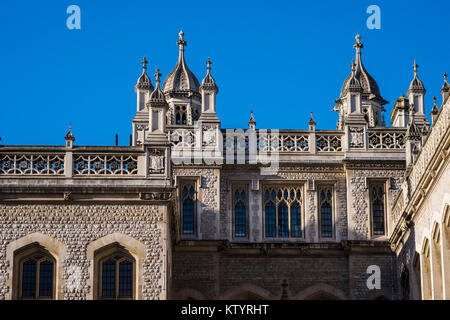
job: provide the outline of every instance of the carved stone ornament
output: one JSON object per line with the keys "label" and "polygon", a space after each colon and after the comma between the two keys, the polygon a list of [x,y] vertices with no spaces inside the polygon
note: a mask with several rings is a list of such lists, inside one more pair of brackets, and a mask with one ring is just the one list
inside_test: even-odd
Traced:
{"label": "carved stone ornament", "polygon": [[142,201],[143,200],[164,201],[173,199],[172,198],[172,193],[170,192],[154,192],[150,193],[139,193],[139,197]]}
{"label": "carved stone ornament", "polygon": [[203,146],[212,146],[216,145],[216,131],[214,127],[203,127]]}
{"label": "carved stone ornament", "polygon": [[363,148],[364,144],[364,137],[363,132],[364,134],[364,129],[362,128],[354,127],[350,127],[350,147],[357,148]]}
{"label": "carved stone ornament", "polygon": [[158,173],[162,174],[165,170],[164,165],[164,154],[163,156],[161,150],[155,149],[153,149],[150,154],[149,159],[149,173],[152,174]]}

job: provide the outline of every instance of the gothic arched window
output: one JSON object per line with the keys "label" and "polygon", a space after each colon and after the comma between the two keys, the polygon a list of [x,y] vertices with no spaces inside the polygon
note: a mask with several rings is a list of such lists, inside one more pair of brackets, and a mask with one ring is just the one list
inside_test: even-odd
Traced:
{"label": "gothic arched window", "polygon": [[333,195],[331,186],[323,186],[319,188],[319,197],[320,219],[320,236],[323,238],[333,238],[333,209],[332,211],[333,204]]}
{"label": "gothic arched window", "polygon": [[96,297],[100,299],[134,299],[135,283],[136,275],[135,271],[136,265],[135,260],[127,250],[117,243],[113,244],[101,249],[95,254],[97,282],[97,292]]}
{"label": "gothic arched window", "polygon": [[376,236],[385,234],[385,198],[384,183],[372,183],[370,186],[370,191],[372,219],[372,234]]}
{"label": "gothic arched window", "polygon": [[181,199],[182,213],[182,233],[185,235],[195,235],[195,230],[196,222],[195,224],[196,216],[196,212],[195,208],[196,204],[196,198],[195,183],[192,182],[182,185]]}
{"label": "gothic arched window", "polygon": [[233,196],[234,212],[234,237],[247,237],[247,209],[246,211],[247,203],[247,186],[236,186],[234,192]]}
{"label": "gothic arched window", "polygon": [[18,298],[23,299],[54,299],[55,295],[55,280],[56,264],[55,260],[51,254],[39,245],[33,245],[20,253],[18,253],[16,258],[18,262]]}
{"label": "gothic arched window", "polygon": [[284,238],[289,237],[302,237],[302,219],[301,215],[302,197],[302,189],[299,187],[282,186],[284,187],[265,187],[264,192],[264,210],[265,216],[264,220],[265,224],[265,237],[269,238],[274,237]]}
{"label": "gothic arched window", "polygon": [[179,125],[183,124],[183,125],[187,124],[187,107],[185,106],[181,106],[177,105],[176,107],[175,105],[175,124]]}

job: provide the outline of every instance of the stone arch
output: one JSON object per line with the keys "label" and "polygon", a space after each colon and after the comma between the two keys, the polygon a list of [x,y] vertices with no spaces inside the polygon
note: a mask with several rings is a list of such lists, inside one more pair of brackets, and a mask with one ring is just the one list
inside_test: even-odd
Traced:
{"label": "stone arch", "polygon": [[97,280],[95,271],[96,257],[96,253],[112,246],[117,245],[122,247],[135,259],[136,263],[135,291],[134,295],[137,300],[143,300],[142,289],[144,284],[143,280],[144,268],[144,261],[146,257],[146,246],[141,242],[127,235],[120,233],[113,233],[100,238],[88,244],[86,253],[88,261],[90,262],[88,270],[89,276],[86,282],[90,289],[88,294],[86,296],[87,299],[92,299],[96,298],[96,287],[95,285]]}
{"label": "stone arch", "polygon": [[442,268],[441,245],[441,240],[440,225],[436,220],[433,224],[431,235],[430,252],[431,279],[432,285],[432,295],[433,299],[441,300],[443,298],[442,277]]}
{"label": "stone arch", "polygon": [[220,300],[272,300],[276,298],[268,291],[258,286],[249,283],[245,283],[236,288],[230,290],[226,292],[221,296]]}
{"label": "stone arch", "polygon": [[343,291],[327,284],[323,283],[318,283],[307,288],[297,293],[293,298],[293,300],[345,300],[348,298]]}
{"label": "stone arch", "polygon": [[450,208],[449,204],[445,203],[442,209],[441,232],[441,247],[442,269],[442,273],[443,299],[450,300]]}
{"label": "stone arch", "polygon": [[420,261],[421,265],[420,267],[421,271],[421,281],[422,295],[422,299],[427,300],[432,299],[432,286],[431,282],[432,280],[431,276],[430,253],[430,244],[428,238],[424,237],[421,248],[421,257]]}
{"label": "stone arch", "polygon": [[6,295],[6,299],[12,299],[16,298],[15,280],[17,275],[14,272],[17,263],[14,258],[16,252],[21,249],[34,244],[41,246],[52,255],[56,262],[55,277],[55,299],[60,300],[64,299],[64,288],[65,280],[63,276],[64,274],[64,269],[63,264],[67,255],[67,249],[65,244],[57,239],[41,233],[35,232],[15,240],[9,243],[6,248],[6,259],[8,263],[7,272],[9,276],[7,280],[7,285],[10,289]]}
{"label": "stone arch", "polygon": [[205,296],[199,291],[194,289],[188,288],[183,288],[185,289],[180,290],[174,295],[174,299],[179,300],[206,300]]}

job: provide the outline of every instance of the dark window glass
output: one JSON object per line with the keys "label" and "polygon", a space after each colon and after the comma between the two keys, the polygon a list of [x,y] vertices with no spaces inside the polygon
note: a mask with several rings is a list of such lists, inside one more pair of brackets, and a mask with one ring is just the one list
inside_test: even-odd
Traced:
{"label": "dark window glass", "polygon": [[27,298],[32,298],[36,297],[36,277],[37,265],[36,261],[32,260],[29,260],[23,263],[22,286],[22,297]]}
{"label": "dark window glass", "polygon": [[332,211],[331,206],[329,202],[324,202],[321,207],[321,236],[325,238],[330,237],[332,237]]}
{"label": "dark window glass", "polygon": [[372,215],[373,233],[375,235],[385,235],[385,224],[384,191],[384,185],[380,184],[375,184],[371,186]]}
{"label": "dark window glass", "polygon": [[382,201],[380,200],[375,200],[373,204],[373,221],[374,235],[384,235],[384,205]]}
{"label": "dark window glass", "polygon": [[39,289],[39,296],[42,297],[52,297],[53,295],[53,263],[47,260],[40,262]]}
{"label": "dark window glass", "polygon": [[186,234],[194,234],[194,203],[192,199],[191,198],[187,198],[183,203],[183,233]]}
{"label": "dark window glass", "polygon": [[235,236],[238,237],[245,237],[246,235],[246,209],[244,204],[241,200],[236,204],[235,209]]}
{"label": "dark window glass", "polygon": [[278,236],[281,237],[289,237],[289,228],[288,211],[288,207],[286,203],[285,202],[281,202],[278,207]]}
{"label": "dark window glass", "polygon": [[102,268],[102,297],[109,298],[115,298],[116,294],[116,263],[114,260],[110,259],[103,263]]}
{"label": "dark window glass", "polygon": [[294,237],[300,237],[302,236],[301,225],[301,217],[300,206],[298,202],[294,202],[291,206],[291,236]]}
{"label": "dark window glass", "polygon": [[274,204],[271,201],[266,204],[265,209],[265,236],[268,237],[275,237],[276,235],[276,209]]}
{"label": "dark window glass", "polygon": [[132,263],[129,261],[122,261],[119,265],[119,297],[126,298],[131,298],[132,296]]}

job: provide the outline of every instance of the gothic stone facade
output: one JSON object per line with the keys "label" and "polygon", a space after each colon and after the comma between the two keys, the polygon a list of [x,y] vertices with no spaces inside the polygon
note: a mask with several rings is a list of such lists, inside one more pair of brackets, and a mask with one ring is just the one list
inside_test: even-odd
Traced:
{"label": "gothic stone facade", "polygon": [[[211,61],[207,61],[207,73],[201,84],[186,65],[184,33],[180,32],[178,62],[161,87],[159,69],[155,74],[155,87],[147,74],[147,59],[143,60],[143,71],[136,85],[137,111],[132,123],[132,146],[100,147],[77,146],[71,130],[66,134],[64,146],[0,146],[0,299],[376,299],[450,299],[450,172],[449,168],[450,118],[449,86],[445,78],[442,90],[442,104],[439,108],[434,100],[430,124],[424,112],[426,90],[418,76],[418,66],[414,62],[414,76],[407,93],[395,102],[391,116],[391,127],[385,127],[383,112],[385,103],[377,84],[362,64],[360,36],[355,37],[356,58],[333,110],[339,112],[336,130],[316,130],[312,114],[307,130],[258,130],[252,112],[248,130],[224,130],[216,113],[217,84],[211,74]],[[367,281],[373,272],[381,277],[372,281]]]}

